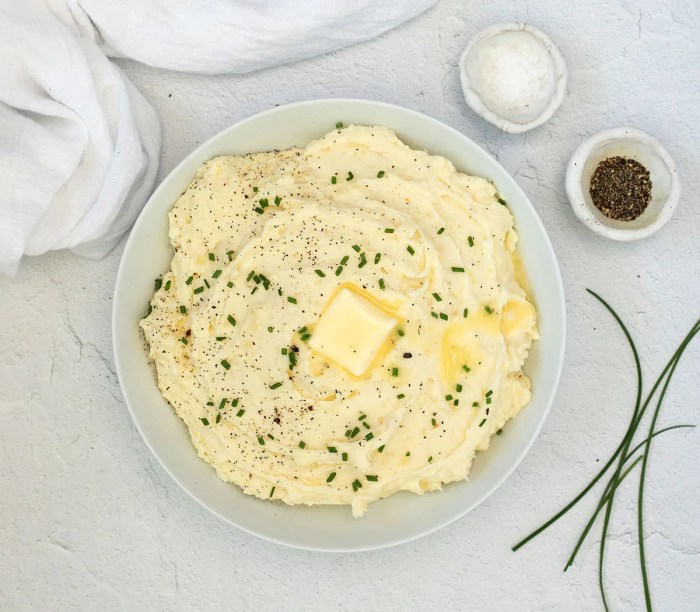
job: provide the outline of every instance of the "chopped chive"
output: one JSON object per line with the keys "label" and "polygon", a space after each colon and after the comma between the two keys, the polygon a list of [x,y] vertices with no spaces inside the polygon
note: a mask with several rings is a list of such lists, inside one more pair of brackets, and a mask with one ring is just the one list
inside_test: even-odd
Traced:
{"label": "chopped chive", "polygon": [[186,337],[184,337],[180,339],[181,343],[185,344],[186,346],[188,343],[188,341]]}
{"label": "chopped chive", "polygon": [[405,454],[406,457],[410,457],[411,456],[411,452],[409,451],[408,450]]}
{"label": "chopped chive", "polygon": [[216,339],[216,341],[222,341],[228,339],[224,336],[217,336]]}
{"label": "chopped chive", "polygon": [[207,406],[212,406],[213,408],[214,404],[212,401],[208,401],[207,404]]}
{"label": "chopped chive", "polygon": [[275,439],[273,435],[268,433],[267,436],[269,439],[273,440]]}
{"label": "chopped chive", "polygon": [[344,126],[345,125],[341,122],[337,122],[335,126],[337,130],[338,129],[342,129]]}
{"label": "chopped chive", "polygon": [[337,453],[337,448],[332,446],[328,446],[327,449],[329,453]]}
{"label": "chopped chive", "polygon": [[246,282],[249,282],[255,275],[255,271],[253,270],[251,270],[246,279]]}
{"label": "chopped chive", "polygon": [[218,410],[222,410],[225,406],[228,401],[227,398],[223,398],[220,403],[218,407]]}
{"label": "chopped chive", "polygon": [[269,388],[273,390],[278,388],[282,386],[283,383],[281,382],[276,382],[269,386]]}
{"label": "chopped chive", "polygon": [[408,245],[407,248],[408,253],[412,256],[415,254],[415,251],[411,245]]}
{"label": "chopped chive", "polygon": [[276,196],[274,200],[274,204],[277,206],[279,206],[281,203],[281,198],[278,196]]}
{"label": "chopped chive", "polygon": [[320,269],[316,269],[315,272],[318,276],[322,278],[325,277],[325,273],[321,270]]}
{"label": "chopped chive", "polygon": [[299,328],[298,333],[302,334],[308,330],[307,326],[301,326],[303,327]]}
{"label": "chopped chive", "polygon": [[187,310],[186,306],[185,305],[181,305],[180,304],[179,309],[182,314],[186,314]]}
{"label": "chopped chive", "polygon": [[455,399],[453,402],[454,407],[459,405],[459,399]]}
{"label": "chopped chive", "polygon": [[362,424],[366,429],[371,429],[371,427],[367,421],[363,421]]}
{"label": "chopped chive", "polygon": [[383,453],[385,446],[386,445],[381,445],[381,446],[377,448],[377,450],[379,453]]}
{"label": "chopped chive", "polygon": [[221,414],[217,414],[216,417],[215,422],[218,424],[221,420]]}
{"label": "chopped chive", "polygon": [[287,355],[288,351],[288,350],[286,347],[281,349],[281,354],[283,355]]}
{"label": "chopped chive", "polygon": [[202,293],[204,291],[204,287],[202,286],[199,287],[194,289],[193,293],[196,294]]}
{"label": "chopped chive", "polygon": [[228,250],[226,254],[228,258],[229,261],[232,261],[234,252],[233,250]]}
{"label": "chopped chive", "polygon": [[372,438],[373,440],[374,434],[371,432],[370,432],[366,434],[365,439],[368,441],[370,441]]}
{"label": "chopped chive", "polygon": [[497,200],[501,205],[506,206],[507,206],[507,202],[499,196],[498,195]]}
{"label": "chopped chive", "polygon": [[448,402],[453,400],[453,396],[450,394],[449,394],[445,396],[445,400],[448,401]]}
{"label": "chopped chive", "polygon": [[457,383],[455,387],[457,393],[461,393],[463,388],[462,384]]}
{"label": "chopped chive", "polygon": [[221,365],[227,370],[229,370],[231,366],[230,367],[230,363],[227,360],[223,359],[225,360],[221,360]]}
{"label": "chopped chive", "polygon": [[272,497],[275,491],[276,487],[274,486],[273,485],[270,491],[269,498],[273,498]]}
{"label": "chopped chive", "polygon": [[491,404],[492,399],[491,397],[487,397],[485,400],[485,402],[487,405]]}
{"label": "chopped chive", "polygon": [[352,430],[351,429],[347,429],[345,433],[345,437],[350,438],[352,434]]}
{"label": "chopped chive", "polygon": [[202,423],[203,425],[208,426],[209,424],[209,422],[207,418],[203,417],[199,419]]}
{"label": "chopped chive", "polygon": [[210,288],[210,286],[207,280],[208,279],[203,279],[203,281],[207,288]]}
{"label": "chopped chive", "polygon": [[493,389],[492,391],[491,389],[486,392],[485,397],[490,397],[493,393]]}
{"label": "chopped chive", "polygon": [[431,310],[431,315],[432,317],[437,319],[438,318],[439,318],[438,314],[436,312],[432,311]]}
{"label": "chopped chive", "polygon": [[378,480],[378,476],[376,475],[367,475],[365,476],[367,480],[373,482],[377,482]]}
{"label": "chopped chive", "polygon": [[336,472],[331,472],[328,476],[326,480],[327,483],[329,483],[333,481],[336,475]]}
{"label": "chopped chive", "polygon": [[462,267],[453,267],[455,266],[451,267],[451,270],[454,272],[464,273],[465,271],[466,270]]}
{"label": "chopped chive", "polygon": [[383,178],[385,175],[385,171],[382,170],[378,172],[377,177],[378,178]]}
{"label": "chopped chive", "polygon": [[147,313],[149,316],[152,313],[153,309],[152,303],[151,305],[149,302]]}
{"label": "chopped chive", "polygon": [[347,452],[343,452],[341,455],[342,461],[346,462],[348,459],[348,454]]}
{"label": "chopped chive", "polygon": [[467,318],[468,314],[468,308],[464,308],[463,311],[463,318]]}
{"label": "chopped chive", "polygon": [[448,315],[445,313],[440,313],[439,315],[440,319],[445,320],[445,321],[448,320]]}
{"label": "chopped chive", "polygon": [[288,357],[290,365],[290,369],[294,368],[296,364],[296,354],[292,351],[288,352]]}
{"label": "chopped chive", "polygon": [[345,266],[347,263],[349,259],[349,256],[345,255],[341,260],[340,264],[341,266]]}
{"label": "chopped chive", "polygon": [[216,259],[216,257],[214,253],[210,253],[209,252],[208,257],[210,261],[215,261]]}
{"label": "chopped chive", "polygon": [[251,291],[251,295],[252,295],[258,290],[258,286],[254,286],[252,290]]}
{"label": "chopped chive", "polygon": [[258,187],[256,186],[253,187],[253,192],[258,192]]}
{"label": "chopped chive", "polygon": [[475,401],[472,403],[472,407],[479,407],[479,402]]}
{"label": "chopped chive", "polygon": [[481,428],[485,424],[487,419],[485,418],[480,422],[479,427]]}
{"label": "chopped chive", "polygon": [[232,407],[234,407],[234,408],[238,406],[239,401],[236,397],[236,399],[233,399],[231,402]]}
{"label": "chopped chive", "polygon": [[468,235],[468,242],[470,247],[473,247],[474,245],[474,237],[470,235],[469,237]]}
{"label": "chopped chive", "polygon": [[171,285],[171,280],[168,280],[163,287],[165,291],[168,291],[170,289]]}
{"label": "chopped chive", "polygon": [[217,278],[221,275],[222,271],[221,269],[216,269],[212,275],[212,278]]}
{"label": "chopped chive", "polygon": [[432,426],[435,427],[437,426],[437,423],[435,418],[432,418],[431,421]]}
{"label": "chopped chive", "polygon": [[301,337],[301,341],[306,342],[311,338],[311,334],[309,333],[307,333],[302,336]]}
{"label": "chopped chive", "polygon": [[385,283],[383,278],[380,278],[378,282],[379,288],[383,290],[385,289]]}
{"label": "chopped chive", "polygon": [[230,314],[227,316],[227,320],[232,326],[236,326],[237,322],[235,318],[231,315]]}
{"label": "chopped chive", "polygon": [[261,275],[255,274],[252,278],[252,279],[256,284],[260,284],[261,280],[262,280],[260,276]]}
{"label": "chopped chive", "polygon": [[428,463],[432,463],[433,459],[432,455],[431,457],[430,455],[428,458]]}
{"label": "chopped chive", "polygon": [[355,493],[358,489],[362,487],[362,483],[358,480],[357,479],[352,483],[353,491],[355,491]]}
{"label": "chopped chive", "polygon": [[394,233],[395,229],[393,228],[385,228],[384,231],[386,233]]}
{"label": "chopped chive", "polygon": [[272,326],[268,326],[267,330],[270,334],[271,333],[274,331],[274,327]]}
{"label": "chopped chive", "polygon": [[298,443],[299,448],[304,449],[306,445],[304,441],[303,440]]}
{"label": "chopped chive", "polygon": [[496,435],[501,435],[503,430],[499,428],[496,432]]}
{"label": "chopped chive", "polygon": [[264,208],[268,207],[269,203],[267,198],[263,198],[259,200],[259,203],[262,208]]}
{"label": "chopped chive", "polygon": [[362,268],[363,267],[367,264],[367,260],[365,254],[366,253],[361,253],[360,258],[360,260],[358,264],[358,268]]}
{"label": "chopped chive", "polygon": [[393,377],[398,377],[399,373],[399,368],[397,367],[393,367],[391,372]]}
{"label": "chopped chive", "polygon": [[375,265],[378,264],[382,256],[381,253],[378,253],[375,255],[374,262]]}
{"label": "chopped chive", "polygon": [[289,296],[288,295],[287,300],[288,302],[293,304],[297,304],[297,300],[295,297]]}
{"label": "chopped chive", "polygon": [[254,211],[259,214],[263,214],[264,213],[264,209],[260,207],[256,207],[255,209],[254,207]]}
{"label": "chopped chive", "polygon": [[188,277],[185,282],[188,286],[189,285],[193,282],[193,277],[192,275]]}
{"label": "chopped chive", "polygon": [[441,302],[442,300],[441,296],[437,293],[432,293],[432,295],[437,302]]}
{"label": "chopped chive", "polygon": [[356,251],[355,252],[359,253],[361,251],[361,247],[358,245],[356,244],[352,246],[352,249]]}
{"label": "chopped chive", "polygon": [[337,182],[337,178],[336,176],[332,176],[331,178],[331,182],[332,184],[336,184]]}
{"label": "chopped chive", "polygon": [[446,228],[442,227],[437,230],[437,234],[440,235],[446,230],[444,229]]}
{"label": "chopped chive", "polygon": [[239,409],[237,413],[236,414],[237,417],[242,417],[245,412],[245,409]]}
{"label": "chopped chive", "polygon": [[492,314],[494,312],[492,308],[490,306],[486,305],[484,308],[484,310],[487,312],[485,313]]}
{"label": "chopped chive", "polygon": [[258,435],[257,440],[260,445],[265,445],[265,441],[263,437]]}
{"label": "chopped chive", "polygon": [[400,329],[397,330],[397,335],[401,337],[403,337],[405,334],[404,330]]}
{"label": "chopped chive", "polygon": [[354,177],[353,173],[350,171],[349,170],[346,179],[346,181],[351,181]]}
{"label": "chopped chive", "polygon": [[362,414],[358,417],[358,421],[362,421],[366,419],[367,417],[367,415],[366,414]]}
{"label": "chopped chive", "polygon": [[339,265],[336,270],[335,273],[336,276],[338,276],[342,273],[343,269],[343,266],[341,265]]}
{"label": "chopped chive", "polygon": [[356,426],[352,431],[351,437],[355,437],[360,431],[359,427]]}

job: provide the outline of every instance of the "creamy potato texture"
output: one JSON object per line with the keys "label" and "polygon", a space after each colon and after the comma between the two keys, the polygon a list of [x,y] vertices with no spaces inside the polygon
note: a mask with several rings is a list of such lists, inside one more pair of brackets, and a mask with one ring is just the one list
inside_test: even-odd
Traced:
{"label": "creamy potato texture", "polygon": [[150,314],[141,322],[157,372],[159,388],[188,428],[199,456],[215,468],[219,476],[257,497],[295,504],[350,504],[354,515],[361,516],[371,502],[405,489],[419,494],[467,477],[475,451],[487,449],[491,437],[530,400],[530,385],[521,368],[536,334],[536,313],[521,284],[514,259],[517,239],[512,216],[489,181],[457,172],[450,161],[408,148],[387,128],[353,126],[334,130],[303,149],[216,158],[204,164],[170,213],[170,237],[174,251],[171,268],[152,300]]}

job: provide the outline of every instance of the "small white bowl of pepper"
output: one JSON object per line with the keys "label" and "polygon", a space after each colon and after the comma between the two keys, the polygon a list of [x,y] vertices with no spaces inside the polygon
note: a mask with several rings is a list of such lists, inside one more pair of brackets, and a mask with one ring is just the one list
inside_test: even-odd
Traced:
{"label": "small white bowl of pepper", "polygon": [[680,182],[675,163],[667,151],[656,139],[638,129],[623,127],[599,132],[581,144],[574,153],[567,167],[566,180],[566,190],[575,215],[591,230],[607,238],[624,241],[636,240],[650,236],[666,224],[674,212],[680,196]]}

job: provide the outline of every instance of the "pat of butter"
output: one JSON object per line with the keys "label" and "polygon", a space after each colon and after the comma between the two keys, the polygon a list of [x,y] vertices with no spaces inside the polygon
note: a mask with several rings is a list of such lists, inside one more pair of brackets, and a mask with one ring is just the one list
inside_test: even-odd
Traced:
{"label": "pat of butter", "polygon": [[359,294],[347,288],[341,288],[334,297],[323,313],[314,329],[309,345],[312,349],[341,366],[356,376],[361,376],[369,369],[386,340],[397,324],[397,320],[392,316]]}

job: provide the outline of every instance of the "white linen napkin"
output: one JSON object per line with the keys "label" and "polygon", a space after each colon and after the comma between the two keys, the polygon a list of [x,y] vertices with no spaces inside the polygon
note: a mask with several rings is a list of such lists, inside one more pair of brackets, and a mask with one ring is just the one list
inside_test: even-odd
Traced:
{"label": "white linen napkin", "polygon": [[0,273],[14,275],[23,254],[34,255],[65,248],[94,259],[107,254],[134,221],[154,186],[160,145],[160,128],[156,112],[107,56],[131,58],[160,68],[201,73],[243,73],[309,57],[371,38],[428,9],[437,0],[404,0],[400,2],[308,0],[65,0],[0,0],[0,184]]}

